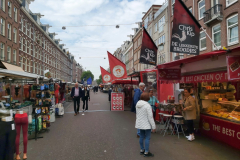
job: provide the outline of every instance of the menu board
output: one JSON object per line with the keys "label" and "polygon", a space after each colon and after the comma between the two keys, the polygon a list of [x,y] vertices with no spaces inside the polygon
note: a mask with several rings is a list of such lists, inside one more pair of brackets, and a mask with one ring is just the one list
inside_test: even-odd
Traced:
{"label": "menu board", "polygon": [[228,80],[240,80],[240,56],[228,56],[227,58],[227,62],[228,76]]}
{"label": "menu board", "polygon": [[181,69],[159,69],[159,80],[181,80]]}
{"label": "menu board", "polygon": [[116,93],[112,92],[111,95],[111,111],[124,111],[124,94],[122,93]]}

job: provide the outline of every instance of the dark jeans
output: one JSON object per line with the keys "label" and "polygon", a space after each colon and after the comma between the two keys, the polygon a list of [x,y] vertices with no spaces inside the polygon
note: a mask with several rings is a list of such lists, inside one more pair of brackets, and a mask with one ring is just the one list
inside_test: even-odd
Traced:
{"label": "dark jeans", "polygon": [[193,120],[186,120],[186,122],[189,133],[190,134],[194,133],[194,125]]}
{"label": "dark jeans", "polygon": [[13,123],[14,127],[16,126],[15,125],[13,121],[11,122],[4,122],[0,121],[0,160],[13,160],[14,158],[15,147],[16,131],[15,129],[13,131],[12,125]]}
{"label": "dark jeans", "polygon": [[[148,153],[149,151],[149,146],[151,135],[151,129],[143,130],[140,129],[140,137],[139,141],[141,149],[141,150],[145,150],[145,153]],[[145,138],[145,144],[144,146],[143,142]]]}
{"label": "dark jeans", "polygon": [[[73,98],[74,102],[74,112],[77,113],[79,112],[80,102],[80,97],[75,97]],[[77,109],[76,107],[77,104]]]}
{"label": "dark jeans", "polygon": [[83,109],[85,109],[85,103],[86,105],[86,110],[88,110],[88,99],[83,99]]}

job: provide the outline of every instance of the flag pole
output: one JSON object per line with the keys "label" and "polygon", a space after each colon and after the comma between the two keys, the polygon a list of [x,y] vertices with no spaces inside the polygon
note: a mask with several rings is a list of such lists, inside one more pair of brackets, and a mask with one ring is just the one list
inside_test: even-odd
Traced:
{"label": "flag pole", "polygon": [[205,33],[211,41],[214,46],[217,50],[220,50],[219,47],[216,46],[216,45],[211,38],[207,33],[205,29],[202,27],[201,28]]}

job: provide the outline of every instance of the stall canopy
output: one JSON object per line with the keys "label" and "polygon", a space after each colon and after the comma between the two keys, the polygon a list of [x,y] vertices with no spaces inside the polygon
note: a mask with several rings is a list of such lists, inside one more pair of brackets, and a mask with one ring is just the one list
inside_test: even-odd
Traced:
{"label": "stall canopy", "polygon": [[0,61],[0,68],[1,68],[13,71],[19,71],[24,72],[24,70],[20,67],[13,65]]}
{"label": "stall canopy", "polygon": [[[190,57],[191,58],[186,58],[170,62],[162,64],[157,66],[158,69],[162,69],[166,68],[167,69],[178,66],[180,67],[180,65],[194,62],[202,60],[213,57],[214,56],[220,56],[226,54],[226,51],[224,50],[218,50],[220,51],[216,51],[210,52],[196,56]],[[238,49],[236,48],[234,49],[232,50],[234,50]],[[240,50],[240,47],[239,48]]]}
{"label": "stall canopy", "polygon": [[129,84],[138,85],[139,83],[139,81],[137,80],[116,80],[112,81],[112,84]]}

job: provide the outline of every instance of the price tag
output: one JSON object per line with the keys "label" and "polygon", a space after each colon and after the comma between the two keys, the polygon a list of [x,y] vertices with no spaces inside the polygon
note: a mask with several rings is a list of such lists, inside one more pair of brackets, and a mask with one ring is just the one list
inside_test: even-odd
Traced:
{"label": "price tag", "polygon": [[13,112],[14,111],[10,110],[10,116],[13,117]]}
{"label": "price tag", "polygon": [[15,130],[15,124],[12,124],[12,130]]}
{"label": "price tag", "polygon": [[23,114],[23,111],[20,111],[20,114]]}

